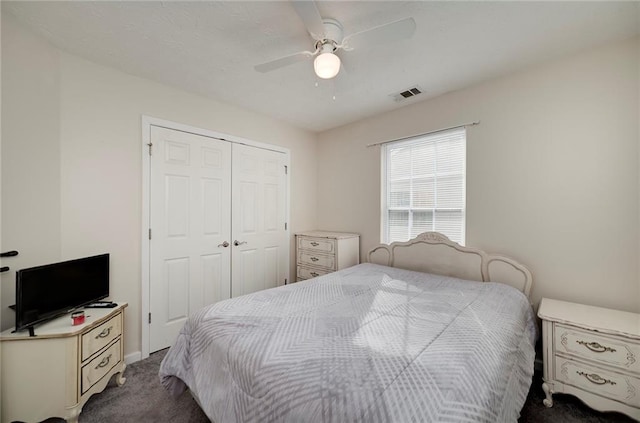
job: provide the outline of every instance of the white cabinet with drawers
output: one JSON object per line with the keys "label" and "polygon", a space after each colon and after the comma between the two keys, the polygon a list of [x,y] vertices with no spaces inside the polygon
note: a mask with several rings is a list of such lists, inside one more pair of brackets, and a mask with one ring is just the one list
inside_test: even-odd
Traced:
{"label": "white cabinet with drawers", "polygon": [[333,232],[323,231],[309,231],[296,234],[297,277],[297,281],[308,279],[326,274],[348,267],[359,264],[359,235],[352,233]]}
{"label": "white cabinet with drawers", "polygon": [[543,298],[537,314],[543,321],[543,344],[544,378],[543,389],[546,395],[544,403],[548,408],[553,405],[552,394],[563,393],[575,395],[592,408],[602,411],[618,411],[640,420],[640,314],[631,313]]}
{"label": "white cabinet with drawers", "polygon": [[1,351],[1,422],[21,421],[36,422],[52,417],[64,418],[69,422],[77,422],[82,408],[90,396],[104,390],[111,376],[117,374],[117,385],[121,385],[126,381],[122,374],[125,368],[123,352],[124,326],[124,309],[128,303],[118,303],[117,307],[85,309],[85,324],[71,326],[71,319],[68,314],[35,327],[35,337],[30,337],[28,332],[13,333],[9,330],[0,333]]}

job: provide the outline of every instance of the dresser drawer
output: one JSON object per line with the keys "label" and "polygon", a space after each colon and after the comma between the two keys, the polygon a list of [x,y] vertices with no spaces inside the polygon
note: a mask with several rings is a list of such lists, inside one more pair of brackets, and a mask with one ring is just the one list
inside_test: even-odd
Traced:
{"label": "dresser drawer", "polygon": [[306,267],[302,266],[297,266],[297,276],[298,280],[306,279],[310,279],[316,277],[330,273],[330,271],[311,268]]}
{"label": "dresser drawer", "polygon": [[319,267],[330,270],[334,270],[336,262],[334,255],[318,254],[313,252],[309,252],[300,250],[298,253],[298,264],[303,265],[308,265],[316,267]]}
{"label": "dresser drawer", "polygon": [[640,344],[632,342],[631,340],[617,338],[610,335],[605,336],[592,331],[585,330],[559,324],[555,324],[554,337],[555,351],[558,352],[572,355],[640,374]]}
{"label": "dresser drawer", "polygon": [[121,351],[121,341],[120,339],[100,354],[83,366],[81,370],[81,381],[82,387],[81,392],[83,394],[99,381],[122,360]]}
{"label": "dresser drawer", "polygon": [[556,379],[562,382],[603,397],[619,401],[636,407],[640,407],[640,379],[634,377],[622,375],[613,371],[609,371],[557,356],[555,358],[555,371]]}
{"label": "dresser drawer", "polygon": [[298,242],[297,249],[304,249],[312,251],[327,253],[335,253],[335,240],[331,239],[316,238],[304,237],[298,237]]}
{"label": "dresser drawer", "polygon": [[88,332],[82,335],[82,360],[83,362],[122,334],[121,318],[122,314],[120,313]]}

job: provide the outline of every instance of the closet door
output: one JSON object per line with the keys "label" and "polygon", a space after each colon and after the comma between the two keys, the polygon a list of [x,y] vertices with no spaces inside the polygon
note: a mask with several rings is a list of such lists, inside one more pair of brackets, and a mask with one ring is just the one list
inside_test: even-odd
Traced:
{"label": "closet door", "polygon": [[286,228],[287,182],[284,153],[238,144],[233,144],[232,185],[233,198],[232,215],[232,296],[235,297],[264,289],[284,285],[287,272],[289,245]]}
{"label": "closet door", "polygon": [[193,312],[204,306],[230,297],[231,213],[231,143],[211,138],[153,126],[151,132],[152,150],[150,184],[150,220],[151,224],[150,257],[150,353],[172,345],[188,316]]}

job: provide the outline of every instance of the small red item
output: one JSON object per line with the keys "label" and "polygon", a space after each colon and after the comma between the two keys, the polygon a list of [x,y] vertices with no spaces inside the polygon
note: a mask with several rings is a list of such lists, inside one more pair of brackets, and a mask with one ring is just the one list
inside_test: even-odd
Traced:
{"label": "small red item", "polygon": [[71,314],[72,322],[72,326],[84,324],[85,320],[85,316],[84,311],[78,311]]}

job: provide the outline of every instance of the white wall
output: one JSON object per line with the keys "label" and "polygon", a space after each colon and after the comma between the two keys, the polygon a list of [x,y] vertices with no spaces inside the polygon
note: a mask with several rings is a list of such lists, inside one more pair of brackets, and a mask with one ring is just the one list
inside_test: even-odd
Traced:
{"label": "white wall", "polygon": [[[315,228],[316,219],[316,135],[269,118],[92,63],[45,45],[5,15],[2,23],[3,39],[2,61],[3,73],[8,63],[16,67],[15,78],[22,86],[8,93],[2,92],[2,110],[24,104],[25,110],[16,113],[21,120],[18,128],[2,141],[16,147],[16,152],[3,151],[3,160],[17,167],[30,166],[27,153],[30,149],[51,148],[59,152],[50,158],[58,175],[45,183],[33,183],[51,193],[53,199],[39,199],[41,192],[12,173],[3,171],[3,184],[14,185],[24,196],[38,197],[34,200],[51,206],[35,210],[33,219],[43,219],[59,234],[54,260],[72,258],[103,252],[111,252],[111,298],[129,302],[126,317],[125,353],[141,351],[140,341],[142,181],[141,114],[178,122],[223,133],[289,148],[291,153],[291,233]],[[3,199],[3,228],[10,226],[22,233],[31,223]],[[42,93],[34,90],[31,83],[46,75],[58,75],[50,91]],[[18,48],[5,49],[5,33],[17,40],[43,44],[42,50],[33,50],[31,44]],[[21,131],[44,124],[51,126],[36,133],[42,136],[24,138]],[[52,103],[51,110],[32,112],[41,96]],[[49,63],[39,63],[37,69],[22,69],[35,63],[43,51],[53,58]],[[24,243],[25,260],[36,240]],[[29,255],[29,264],[41,264],[41,256]],[[295,263],[292,238],[291,263],[293,276]],[[56,115],[51,123],[40,121]],[[55,220],[47,215],[52,208]],[[11,322],[3,322],[4,327],[11,326]]]}
{"label": "white wall", "polygon": [[319,135],[318,224],[323,229],[360,232],[362,254],[380,241],[380,148],[365,148],[366,144],[416,134],[480,119],[482,124],[467,129],[467,245],[511,255],[526,264],[534,274],[533,300],[536,304],[543,296],[640,312],[639,245],[639,76],[638,39],[618,43],[552,62],[518,73],[325,132]]}
{"label": "white wall", "polygon": [[2,17],[2,165],[2,202],[1,243],[5,250],[19,250],[19,256],[3,259],[2,265],[11,267],[11,272],[2,273],[0,292],[0,317],[3,329],[15,324],[15,314],[7,306],[15,302],[15,269],[59,260],[61,243],[60,216],[60,186],[59,89],[58,55],[46,42],[31,34],[22,32],[13,20],[5,19],[5,13]]}

